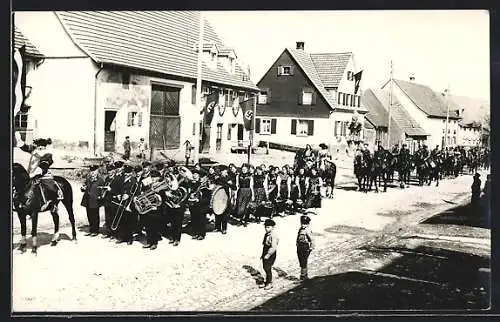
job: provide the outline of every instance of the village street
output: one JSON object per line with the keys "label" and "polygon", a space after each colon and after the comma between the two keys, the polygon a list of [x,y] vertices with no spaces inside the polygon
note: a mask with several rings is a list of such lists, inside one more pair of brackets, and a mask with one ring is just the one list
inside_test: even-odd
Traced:
{"label": "village street", "polygon": [[[62,240],[55,248],[49,246],[52,231],[50,216],[43,213],[39,238],[44,245],[40,247],[38,255],[13,253],[13,282],[12,307],[14,311],[185,311],[192,310],[213,311],[229,311],[250,310],[295,287],[299,273],[295,244],[296,233],[299,226],[299,216],[278,217],[276,229],[280,239],[276,264],[274,290],[266,291],[257,288],[257,282],[263,273],[259,259],[264,228],[258,224],[252,224],[247,227],[230,226],[227,235],[209,233],[204,241],[193,240],[184,233],[179,247],[173,247],[163,240],[155,251],[145,250],[138,241],[131,246],[118,245],[102,239],[84,236],[86,221],[84,209],[78,205],[81,197],[79,186],[74,183],[75,207],[78,232],[78,243],[69,242],[70,231],[64,211],[61,212]],[[489,230],[484,228],[458,228],[452,225],[417,225],[432,216],[469,201],[472,177],[467,175],[441,181],[440,187],[413,187],[403,190],[392,188],[386,193],[363,193],[354,191],[354,183],[348,179],[353,170],[344,169],[337,172],[338,186],[334,199],[324,199],[320,213],[312,218],[312,227],[317,245],[310,258],[310,277],[324,276],[362,270],[373,273],[402,256],[395,250],[381,252],[367,251],[368,247],[404,247],[414,249],[430,242],[441,243],[439,247],[447,249],[446,243],[456,244],[459,249],[488,259],[490,252]],[[264,307],[264,310],[287,309],[282,300]],[[18,219],[14,218],[14,243],[20,239]],[[484,308],[484,301],[465,303],[465,307]],[[358,293],[356,297],[363,304],[357,309],[368,308]],[[425,303],[413,302],[414,308],[427,307]],[[302,308],[296,304],[302,300],[290,299],[297,309]],[[411,292],[418,292],[422,290],[412,288]],[[313,308],[322,309],[316,305],[312,301]],[[332,309],[346,309],[340,306]],[[480,269],[488,271],[488,266]]]}

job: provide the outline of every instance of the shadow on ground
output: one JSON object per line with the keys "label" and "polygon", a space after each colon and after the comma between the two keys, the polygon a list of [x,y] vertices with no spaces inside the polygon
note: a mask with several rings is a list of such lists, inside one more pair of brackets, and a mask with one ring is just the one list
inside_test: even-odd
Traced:
{"label": "shadow on ground", "polygon": [[[51,244],[52,238],[53,238],[53,234],[43,232],[39,232],[37,235],[37,243],[38,247],[42,247]],[[58,242],[59,241],[66,240],[71,242],[71,237],[64,233],[60,233]],[[27,237],[26,240],[27,244],[25,245],[29,248],[32,248],[33,244],[33,242],[32,237]],[[17,249],[20,245],[19,241],[15,242],[11,245],[13,250]]]}
{"label": "shadow on ground", "polygon": [[257,311],[308,310],[436,310],[468,309],[473,310],[485,309],[489,307],[490,267],[489,259],[464,253],[424,247],[419,247],[415,249],[369,249],[374,256],[383,256],[388,252],[400,252],[402,256],[387,266],[378,271],[352,271],[347,273],[317,277],[299,285],[292,289],[269,300],[252,310]]}
{"label": "shadow on ground", "polygon": [[481,202],[482,206],[480,207],[474,207],[470,204],[458,206],[450,209],[440,214],[429,219],[424,222],[426,224],[442,224],[457,225],[474,227],[481,228],[490,228],[490,223],[489,212],[485,206],[488,202],[483,199]]}

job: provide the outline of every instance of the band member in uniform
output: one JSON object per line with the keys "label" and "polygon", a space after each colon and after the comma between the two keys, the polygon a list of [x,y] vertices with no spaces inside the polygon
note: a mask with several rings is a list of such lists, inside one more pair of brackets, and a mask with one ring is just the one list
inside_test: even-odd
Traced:
{"label": "band member in uniform", "polygon": [[132,199],[138,191],[138,182],[134,172],[134,167],[130,161],[126,161],[126,162],[123,166],[123,180],[121,185],[121,189],[119,193],[122,206],[124,208],[122,217],[119,224],[120,235],[121,239],[118,240],[117,243],[127,242],[128,245],[132,245],[133,241],[133,232],[136,227],[136,222],[135,218],[136,214],[133,213],[132,206]]}
{"label": "band member in uniform", "polygon": [[320,189],[323,184],[321,177],[319,177],[315,168],[311,169],[311,175],[309,179],[309,189],[306,203],[305,208],[309,209],[314,208],[313,214],[317,214],[317,208],[321,208],[321,198]]}
{"label": "band member in uniform", "polygon": [[237,194],[236,207],[236,216],[242,221],[244,226],[247,226],[249,219],[249,203],[254,200],[253,179],[249,172],[249,167],[247,164],[243,164],[241,168],[241,173],[237,175],[237,182],[236,184],[238,188]]}
{"label": "band member in uniform", "polygon": [[[171,233],[171,240],[172,241],[168,242],[173,244],[173,246],[178,246],[180,242],[182,233],[182,225],[186,208],[185,203],[176,204],[168,205],[164,203],[165,208],[167,216],[170,218],[172,235]],[[170,189],[162,191],[161,195],[163,200],[169,200],[172,196],[172,192],[178,190],[179,184],[177,178],[170,171],[166,173],[166,178],[170,183]]]}
{"label": "band member in uniform", "polygon": [[[230,175],[227,167],[222,167],[220,170],[220,174],[215,181],[215,185],[222,186],[229,198],[230,192],[232,189],[236,190],[236,184],[233,180]],[[227,225],[230,212],[231,202],[228,197],[228,203],[226,209],[223,213],[219,215],[215,215],[215,230],[223,234],[227,234]],[[206,198],[211,199],[211,190]],[[210,202],[208,199],[208,203]]]}
{"label": "band member in uniform", "polygon": [[110,238],[114,239],[116,236],[116,232],[112,231],[111,228],[114,217],[117,211],[117,203],[120,202],[116,199],[120,189],[121,189],[121,182],[123,182],[123,167],[123,161],[117,161],[107,168],[110,169],[104,188],[103,186],[102,196],[105,212],[105,226],[106,226],[104,238]]}
{"label": "band member in uniform", "polygon": [[255,195],[254,202],[256,204],[255,215],[256,220],[259,224],[261,221],[261,217],[264,212],[264,206],[267,199],[267,194],[266,190],[267,184],[267,176],[263,173],[263,169],[259,166],[256,168],[256,172],[253,176],[253,181],[254,197]]}
{"label": "band member in uniform", "polygon": [[[147,213],[142,215],[141,217],[146,229],[147,244],[142,247],[147,248],[153,250],[157,248],[158,242],[161,238],[159,230],[160,230],[160,226],[161,208],[155,208]],[[160,181],[161,177],[161,173],[156,170],[149,171],[143,176],[141,184],[143,191],[149,190],[152,186]]]}
{"label": "band member in uniform", "polygon": [[189,185],[190,196],[189,205],[189,209],[191,216],[191,223],[193,231],[193,239],[202,240],[206,237],[206,228],[207,224],[206,219],[207,214],[210,212],[209,206],[210,202],[210,190],[207,189],[208,187],[203,188],[201,185],[203,184],[200,179],[200,173],[196,170],[192,172],[193,177]]}
{"label": "band member in uniform", "polygon": [[82,198],[81,205],[86,208],[88,222],[89,224],[89,232],[85,235],[93,237],[97,236],[99,232],[99,210],[101,206],[101,202],[99,199],[99,187],[104,186],[104,179],[98,172],[100,166],[92,165],[88,174],[85,181],[84,186],[80,189],[84,193]]}

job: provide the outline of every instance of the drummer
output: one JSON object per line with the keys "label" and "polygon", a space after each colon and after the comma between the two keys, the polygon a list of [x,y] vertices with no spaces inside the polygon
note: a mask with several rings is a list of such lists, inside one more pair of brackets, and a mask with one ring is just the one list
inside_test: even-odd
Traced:
{"label": "drummer", "polygon": [[230,211],[230,204],[231,202],[229,197],[230,195],[230,190],[236,187],[235,183],[231,180],[233,180],[229,174],[229,167],[223,166],[220,169],[220,174],[215,181],[215,185],[223,187],[228,197],[227,205],[225,211],[221,214],[215,215],[215,230],[223,234],[227,234],[227,229],[228,219]]}

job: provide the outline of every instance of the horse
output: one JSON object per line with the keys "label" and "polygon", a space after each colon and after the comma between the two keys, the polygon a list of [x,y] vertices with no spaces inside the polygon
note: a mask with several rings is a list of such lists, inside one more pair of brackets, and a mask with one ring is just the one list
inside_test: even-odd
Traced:
{"label": "horse", "polygon": [[[16,211],[21,224],[21,240],[18,248],[23,252],[26,250],[26,217],[30,215],[32,223],[32,230],[31,232],[33,243],[32,253],[37,254],[37,234],[38,214],[41,210],[42,203],[40,190],[29,177],[29,175],[25,168],[19,163],[14,163],[12,168],[13,192],[13,199],[14,211]],[[53,176],[53,180],[58,184],[62,191],[63,199],[61,200],[68,213],[72,229],[72,240],[76,242],[76,234],[75,221],[73,209],[73,194],[71,185],[65,178],[58,176]],[[51,206],[46,211],[50,211],[54,225],[54,234],[51,242],[51,246],[56,246],[59,239],[59,216],[57,211],[57,207],[60,200],[57,198],[57,194],[49,191],[46,195],[47,200],[51,202]],[[46,184],[44,181],[49,179],[40,179],[40,185]]]}
{"label": "horse", "polygon": [[361,191],[367,192],[367,188],[369,181],[369,177],[371,165],[371,157],[364,157],[362,153],[355,154],[354,163],[354,173],[358,181],[358,190]]}
{"label": "horse", "polygon": [[407,156],[402,156],[400,155],[397,161],[397,165],[396,165],[399,177],[400,185],[401,188],[408,187],[409,187],[410,183],[410,175],[412,171],[414,165],[413,162],[413,156],[408,152]]}
{"label": "horse", "polygon": [[392,172],[394,171],[395,159],[390,151],[384,150],[378,150],[374,155],[374,156],[370,173],[370,186],[369,190],[371,190],[372,183],[375,183],[375,191],[378,192],[378,187],[383,179],[384,185],[384,192],[388,191],[387,190],[387,183],[389,180]]}

